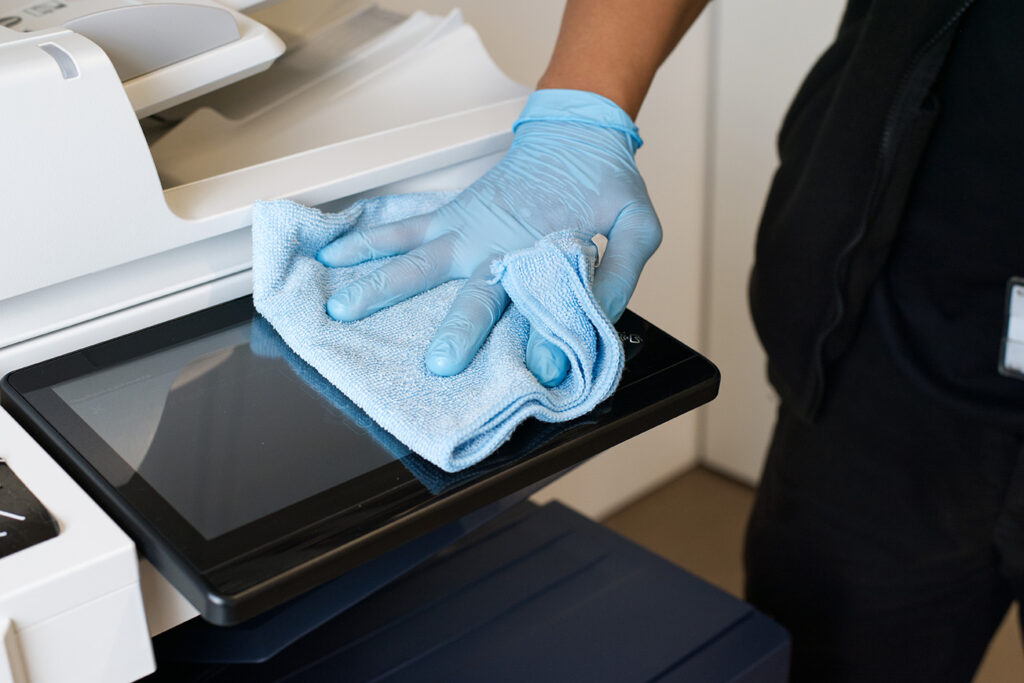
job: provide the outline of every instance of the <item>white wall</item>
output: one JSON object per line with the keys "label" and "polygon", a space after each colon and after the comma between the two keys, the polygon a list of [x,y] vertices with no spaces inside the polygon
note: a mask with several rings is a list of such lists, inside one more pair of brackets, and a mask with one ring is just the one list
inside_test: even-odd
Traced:
{"label": "white wall", "polygon": [[[637,158],[665,230],[664,244],[646,270],[630,308],[694,347],[699,336],[701,229],[703,218],[706,114],[708,67],[709,24],[703,18],[661,69],[637,123],[646,143]],[[557,497],[586,514],[601,516],[695,464],[697,417],[689,414],[600,455],[540,494],[542,499]],[[380,5],[406,12],[418,9],[441,14],[458,5],[469,23],[475,26],[496,62],[513,78],[525,84],[534,85],[548,62],[556,38],[564,1],[526,0],[499,3],[492,0],[381,0]]]}
{"label": "white wall", "polygon": [[775,136],[789,103],[812,63],[832,40],[845,0],[720,0],[713,5],[714,20],[710,184],[710,206],[708,239],[709,267],[705,284],[706,322],[700,350],[718,365],[724,377],[719,398],[704,410],[700,449],[707,464],[750,483],[759,478],[778,400],[766,379],[764,355],[750,320],[746,297],[747,282],[753,262],[754,237],[769,184],[777,162]]}

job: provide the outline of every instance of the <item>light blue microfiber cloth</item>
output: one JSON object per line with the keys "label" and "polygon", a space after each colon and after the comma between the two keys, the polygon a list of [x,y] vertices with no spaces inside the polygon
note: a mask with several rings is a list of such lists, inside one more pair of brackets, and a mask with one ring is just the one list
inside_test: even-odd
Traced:
{"label": "light blue microfiber cloth", "polygon": [[[328,268],[316,260],[317,251],[347,231],[364,229],[431,211],[452,198],[449,192],[378,197],[359,201],[339,213],[328,214],[287,201],[259,202],[253,208],[253,268],[255,305],[297,355],[312,366],[374,420],[412,450],[444,471],[455,472],[479,462],[509,438],[516,426],[531,416],[546,422],[566,421],[587,413],[614,391],[623,370],[623,349],[617,333],[591,294],[597,248],[586,236],[568,231],[549,235],[533,247],[509,254],[491,266],[495,277],[506,288],[512,302],[467,370],[452,377],[438,377],[428,371],[423,361],[429,344],[462,282],[452,281],[355,322],[337,322],[326,315],[326,301],[336,290],[379,267],[383,259],[344,268]],[[524,364],[530,325],[565,352],[571,368],[563,382],[552,388],[542,386]]]}

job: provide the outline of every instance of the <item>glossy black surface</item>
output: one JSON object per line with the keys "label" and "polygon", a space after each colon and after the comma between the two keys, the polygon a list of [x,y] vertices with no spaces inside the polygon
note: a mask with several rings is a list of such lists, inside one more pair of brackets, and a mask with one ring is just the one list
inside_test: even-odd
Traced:
{"label": "glossy black surface", "polygon": [[153,563],[215,624],[237,623],[331,579],[345,571],[519,489],[556,474],[598,452],[707,401],[717,393],[718,371],[699,355],[628,311],[618,326],[627,350],[627,366],[618,392],[586,417],[559,425],[525,422],[502,448],[479,465],[451,476],[411,454],[290,351],[244,298],[15,372],[2,381],[2,402],[133,536]]}
{"label": "glossy black surface", "polygon": [[15,474],[4,460],[0,457],[0,559],[41,542],[57,536],[59,532],[57,523],[49,512]]}

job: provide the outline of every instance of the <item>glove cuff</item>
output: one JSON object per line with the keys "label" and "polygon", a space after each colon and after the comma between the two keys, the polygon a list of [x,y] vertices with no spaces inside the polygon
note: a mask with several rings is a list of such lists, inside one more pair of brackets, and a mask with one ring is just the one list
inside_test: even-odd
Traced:
{"label": "glove cuff", "polygon": [[628,137],[634,154],[644,143],[638,133],[638,128],[627,113],[611,100],[595,93],[586,91],[561,89],[544,89],[533,92],[513,127],[513,133],[524,123],[540,121],[557,121],[596,126],[619,131]]}

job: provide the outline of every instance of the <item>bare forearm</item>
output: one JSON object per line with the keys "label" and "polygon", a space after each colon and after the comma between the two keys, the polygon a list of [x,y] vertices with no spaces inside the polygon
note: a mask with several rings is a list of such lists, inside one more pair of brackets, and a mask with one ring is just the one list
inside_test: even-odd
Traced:
{"label": "bare forearm", "polygon": [[550,63],[537,88],[560,88],[592,91],[613,100],[635,119],[656,71],[700,13],[709,0],[568,0],[556,46]]}

